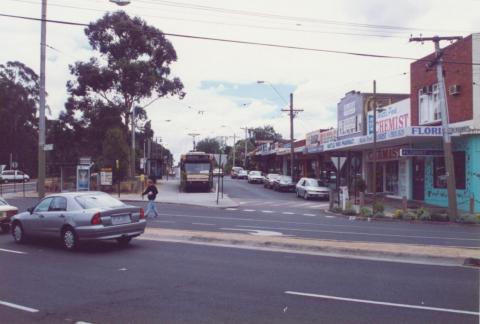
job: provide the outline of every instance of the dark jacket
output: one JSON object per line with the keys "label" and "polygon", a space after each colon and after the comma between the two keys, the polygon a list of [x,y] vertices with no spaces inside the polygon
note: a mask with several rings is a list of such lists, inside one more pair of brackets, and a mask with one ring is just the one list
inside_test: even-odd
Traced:
{"label": "dark jacket", "polygon": [[142,196],[147,194],[148,200],[155,200],[156,196],[158,193],[158,191],[155,185],[149,185],[142,194]]}

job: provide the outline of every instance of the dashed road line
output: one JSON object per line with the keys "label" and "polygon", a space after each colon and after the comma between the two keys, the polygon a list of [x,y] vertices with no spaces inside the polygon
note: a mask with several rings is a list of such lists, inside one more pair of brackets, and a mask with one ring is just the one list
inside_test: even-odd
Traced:
{"label": "dashed road line", "polygon": [[232,211],[236,211],[239,209],[237,208],[225,208],[225,210]]}
{"label": "dashed road line", "polygon": [[287,215],[295,215],[295,213],[291,212],[282,212],[282,214]]}
{"label": "dashed road line", "polygon": [[0,251],[9,253],[20,254],[28,254],[25,252],[19,251],[6,249],[0,248]]}
{"label": "dashed road line", "polygon": [[241,211],[248,212],[254,212],[257,210],[251,209],[244,209]]}
{"label": "dashed road line", "polygon": [[217,224],[205,223],[192,223],[192,225],[208,226],[214,226]]}
{"label": "dashed road line", "polygon": [[301,215],[303,215],[304,216],[313,217],[317,216],[314,214],[306,213]]}
{"label": "dashed road line", "polygon": [[260,212],[265,213],[274,213],[274,211],[268,210],[263,210]]}
{"label": "dashed road line", "polygon": [[0,305],[2,305],[8,307],[14,308],[20,310],[28,312],[33,313],[39,312],[39,310],[32,308],[16,304],[0,300]]}
{"label": "dashed road line", "polygon": [[385,302],[370,300],[350,298],[341,297],[335,296],[306,293],[291,291],[285,291],[285,294],[317,298],[334,300],[352,302],[368,304],[373,304],[377,305],[394,307],[425,310],[441,312],[445,312],[470,315],[479,316],[480,312],[455,309],[425,306],[406,304],[397,303]]}

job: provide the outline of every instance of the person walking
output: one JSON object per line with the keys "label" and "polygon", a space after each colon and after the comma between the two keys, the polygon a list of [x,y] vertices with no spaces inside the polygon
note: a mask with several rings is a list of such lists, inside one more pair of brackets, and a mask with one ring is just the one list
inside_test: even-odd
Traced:
{"label": "person walking", "polygon": [[152,213],[156,216],[153,217],[158,217],[158,212],[156,208],[155,200],[158,193],[158,191],[156,187],[152,178],[147,179],[147,187],[143,193],[142,194],[142,200],[145,194],[146,195],[147,195],[148,200],[146,213],[146,217],[150,218],[150,214]]}

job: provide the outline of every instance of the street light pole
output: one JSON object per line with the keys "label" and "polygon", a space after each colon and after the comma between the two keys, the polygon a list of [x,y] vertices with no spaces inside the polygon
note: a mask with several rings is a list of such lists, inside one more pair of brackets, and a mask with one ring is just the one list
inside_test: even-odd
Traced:
{"label": "street light pole", "polygon": [[188,135],[192,137],[193,139],[193,151],[196,151],[196,140],[195,142],[196,136],[201,135],[197,133],[189,133]]}
{"label": "street light pole", "polygon": [[292,178],[292,181],[294,181],[294,128],[294,118],[296,113],[304,110],[300,109],[294,109],[293,106],[293,93],[290,93],[290,104],[289,109],[282,109],[282,111],[285,111],[289,113],[290,121],[290,164],[291,162],[290,169],[290,174]]}
{"label": "street light pole", "polygon": [[45,127],[45,116],[46,94],[45,86],[46,74],[46,30],[47,0],[42,0],[41,17],[41,32],[40,55],[40,90],[39,97],[40,95],[39,116],[39,130],[38,153],[38,192],[39,198],[43,198],[45,195],[45,178],[46,174],[45,151],[44,152],[46,132]]}
{"label": "street light pole", "polygon": [[376,201],[377,189],[377,183],[376,185],[377,179],[377,152],[376,147],[377,141],[376,120],[377,107],[376,100],[376,80],[374,80],[373,83],[373,166],[372,170],[373,176],[372,182],[373,188],[373,203],[374,205]]}

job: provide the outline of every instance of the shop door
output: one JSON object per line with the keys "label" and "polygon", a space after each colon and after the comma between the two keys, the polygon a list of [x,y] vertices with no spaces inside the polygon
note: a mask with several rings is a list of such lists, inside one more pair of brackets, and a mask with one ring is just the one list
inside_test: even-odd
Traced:
{"label": "shop door", "polygon": [[424,159],[418,158],[413,158],[413,171],[412,196],[414,200],[418,200],[423,201],[424,199],[424,188],[425,168]]}

